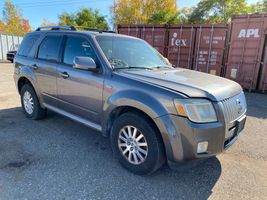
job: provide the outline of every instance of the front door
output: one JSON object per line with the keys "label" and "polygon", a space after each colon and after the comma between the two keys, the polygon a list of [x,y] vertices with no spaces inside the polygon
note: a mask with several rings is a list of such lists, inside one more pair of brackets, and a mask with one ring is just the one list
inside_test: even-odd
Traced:
{"label": "front door", "polygon": [[74,36],[70,35],[66,36],[65,47],[63,50],[62,66],[61,64],[58,68],[57,91],[59,102],[59,107],[65,111],[96,123],[100,124],[100,117],[102,110],[102,100],[103,84],[104,80],[103,73],[99,72],[94,72],[86,70],[74,69],[73,66],[73,61],[76,56],[86,56],[90,57],[95,60],[96,64],[100,69],[99,63],[92,47],[86,37],[78,36]]}

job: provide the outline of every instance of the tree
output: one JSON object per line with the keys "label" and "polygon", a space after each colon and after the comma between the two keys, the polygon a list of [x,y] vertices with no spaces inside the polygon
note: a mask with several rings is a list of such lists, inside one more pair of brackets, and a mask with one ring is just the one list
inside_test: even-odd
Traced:
{"label": "tree", "polygon": [[77,26],[77,24],[75,20],[76,19],[76,15],[72,13],[64,12],[60,15],[59,16],[59,25],[70,25]]}
{"label": "tree", "polygon": [[188,7],[184,7],[178,11],[177,20],[180,24],[189,24],[189,18],[191,15],[193,11],[193,8],[192,7],[186,8]]}
{"label": "tree", "polygon": [[267,0],[261,0],[263,1],[259,1],[256,3],[251,5],[251,10],[255,13],[266,14],[267,12]]}
{"label": "tree", "polygon": [[30,32],[31,30],[30,23],[29,25],[29,20],[24,19],[20,19],[20,23],[24,31],[25,29],[26,32]]}
{"label": "tree", "polygon": [[58,24],[51,22],[50,22],[45,18],[43,18],[42,20],[42,24],[41,22],[40,26],[55,26]]}
{"label": "tree", "polygon": [[4,32],[5,30],[5,23],[4,25],[3,21],[0,20],[0,33]]}
{"label": "tree", "polygon": [[4,33],[10,34],[23,35],[30,30],[29,20],[26,20],[21,17],[22,15],[22,13],[20,9],[16,6],[9,1],[11,0],[6,0],[2,13],[3,17],[4,29]]}
{"label": "tree", "polygon": [[177,19],[178,11],[176,3],[176,0],[119,0],[114,0],[112,5],[110,9],[112,16],[112,22],[115,28],[117,24],[161,24],[174,23]]}
{"label": "tree", "polygon": [[108,30],[108,24],[104,16],[101,15],[98,10],[93,10],[89,8],[82,8],[84,9],[80,9],[78,12],[74,13],[63,12],[60,16],[59,14],[59,25],[65,25],[84,26],[105,30]]}
{"label": "tree", "polygon": [[189,18],[189,22],[192,23],[228,23],[230,20],[232,15],[237,14],[246,14],[251,12],[251,7],[249,6],[248,5],[246,0],[203,0],[198,3],[196,7],[193,8],[193,11]]}

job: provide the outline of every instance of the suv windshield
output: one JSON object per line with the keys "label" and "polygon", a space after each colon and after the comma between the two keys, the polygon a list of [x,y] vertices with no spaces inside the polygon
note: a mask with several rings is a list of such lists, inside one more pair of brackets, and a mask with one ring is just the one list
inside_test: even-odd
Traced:
{"label": "suv windshield", "polygon": [[144,41],[132,38],[115,36],[111,37],[112,36],[97,36],[96,38],[102,50],[107,58],[114,69],[149,69],[165,67],[171,67],[170,63],[163,57],[152,47]]}

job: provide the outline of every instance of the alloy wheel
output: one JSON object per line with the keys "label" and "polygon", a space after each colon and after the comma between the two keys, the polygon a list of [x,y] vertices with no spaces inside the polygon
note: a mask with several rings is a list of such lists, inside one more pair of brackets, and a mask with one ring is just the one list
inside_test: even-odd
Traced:
{"label": "alloy wheel", "polygon": [[23,95],[23,104],[26,112],[30,115],[33,113],[34,107],[33,98],[30,92],[26,91],[25,92]]}
{"label": "alloy wheel", "polygon": [[146,160],[148,153],[148,145],[145,137],[140,130],[133,126],[128,125],[122,128],[119,133],[118,141],[118,145],[120,150],[122,154],[128,161],[129,162],[135,165],[138,165],[142,163]]}

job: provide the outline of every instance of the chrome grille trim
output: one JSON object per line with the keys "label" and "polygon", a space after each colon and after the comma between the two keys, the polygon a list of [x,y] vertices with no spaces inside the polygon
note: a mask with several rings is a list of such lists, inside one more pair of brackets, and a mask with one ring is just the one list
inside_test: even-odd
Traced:
{"label": "chrome grille trim", "polygon": [[247,106],[245,96],[243,92],[241,92],[241,93],[235,96],[222,100],[221,103],[225,120],[225,122],[230,123],[236,120],[242,116],[247,110]]}

